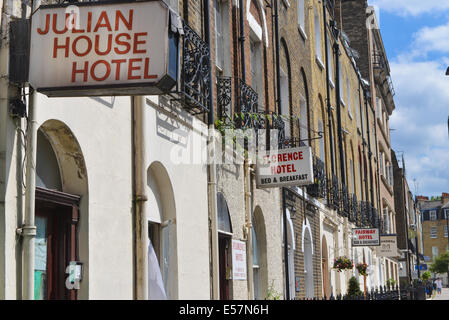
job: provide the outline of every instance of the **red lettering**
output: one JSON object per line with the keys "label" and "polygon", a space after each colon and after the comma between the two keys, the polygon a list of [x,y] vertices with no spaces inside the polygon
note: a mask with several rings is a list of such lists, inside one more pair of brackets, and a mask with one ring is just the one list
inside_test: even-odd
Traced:
{"label": "red lettering", "polygon": [[126,59],[120,59],[118,60],[112,60],[111,62],[115,64],[116,64],[116,76],[115,80],[119,80],[120,78],[120,73],[121,67],[120,67],[122,63],[126,62]]}
{"label": "red lettering", "polygon": [[[112,31],[112,29],[107,15],[106,11],[102,11],[99,18],[97,23],[94,29],[94,32],[97,32],[99,28],[103,27],[107,28],[108,31]],[[104,22],[101,21],[104,20]]]}
{"label": "red lettering", "polygon": [[136,62],[140,62],[143,60],[141,59],[129,59],[128,70],[128,80],[141,79],[141,76],[135,75],[133,75],[133,71],[137,71],[141,69],[141,67],[139,66],[134,66],[135,61]]}
{"label": "red lettering", "polygon": [[86,31],[82,29],[76,29],[76,23],[77,17],[76,13],[73,13],[72,18],[72,33],[83,33]]}
{"label": "red lettering", "polygon": [[157,77],[157,75],[151,74],[149,74],[149,58],[145,58],[144,75],[144,79],[156,79]]}
{"label": "red lettering", "polygon": [[119,50],[116,46],[114,49],[115,53],[120,54],[127,54],[131,50],[131,46],[129,42],[126,42],[119,39],[124,36],[125,38],[126,36],[127,40],[131,40],[131,36],[129,34],[123,33],[121,33],[116,36],[115,41],[119,46],[124,46],[127,48],[123,50]]}
{"label": "red lettering", "polygon": [[47,14],[46,16],[46,20],[45,29],[43,30],[40,28],[37,29],[37,32],[42,35],[44,35],[48,33],[49,32],[50,18],[50,14]]}
{"label": "red lettering", "polygon": [[134,54],[139,53],[146,53],[147,50],[146,49],[142,49],[140,50],[137,48],[139,44],[144,44],[146,43],[145,39],[144,41],[139,41],[138,37],[139,38],[141,36],[147,36],[148,33],[146,32],[142,33],[135,33],[134,36],[134,41],[133,52]]}
{"label": "red lettering", "polygon": [[109,34],[108,37],[107,45],[107,49],[105,51],[101,52],[99,46],[100,48],[100,35],[96,35],[95,38],[95,52],[99,55],[106,55],[110,53],[112,45],[112,34]]}
{"label": "red lettering", "polygon": [[72,82],[76,82],[76,74],[79,73],[83,74],[83,82],[85,82],[87,81],[88,69],[88,61],[84,62],[84,68],[82,69],[76,69],[77,65],[77,63],[75,62],[73,62],[72,69]]}
{"label": "red lettering", "polygon": [[299,152],[299,159],[302,160],[303,160],[303,152],[301,152],[303,151]]}
{"label": "red lettering", "polygon": [[57,30],[57,14],[53,14],[53,21],[52,26],[54,33],[59,34],[63,34],[67,32],[68,30],[67,24],[66,22],[70,15],[71,14],[66,13],[66,17],[64,21],[64,29],[62,30]]}
{"label": "red lettering", "polygon": [[91,33],[89,32],[91,32],[92,20],[92,12],[88,12],[87,27],[87,32]]}
{"label": "red lettering", "polygon": [[[79,56],[81,57],[86,55],[91,51],[92,47],[92,43],[90,38],[84,35],[83,36],[79,36],[73,41],[72,48],[73,53],[77,56]],[[83,39],[87,41],[87,47],[85,51],[86,52],[82,52],[78,51],[77,45],[79,40],[80,40]]]}
{"label": "red lettering", "polygon": [[[111,70],[110,64],[107,61],[103,60],[99,60],[94,63],[91,68],[91,77],[96,81],[103,81],[109,77]],[[95,75],[95,71],[96,67],[100,64],[101,64],[105,65],[106,69],[106,71],[103,77],[97,77],[96,73]]]}
{"label": "red lettering", "polygon": [[69,37],[66,37],[64,45],[58,45],[58,38],[54,38],[53,56],[53,58],[57,58],[57,50],[60,49],[65,49],[65,56],[67,59],[69,52]]}
{"label": "red lettering", "polygon": [[127,21],[124,16],[120,10],[117,10],[116,13],[115,27],[115,31],[118,31],[119,29],[119,20],[121,20],[128,30],[132,30],[133,18],[133,9],[131,9],[129,13],[129,17]]}

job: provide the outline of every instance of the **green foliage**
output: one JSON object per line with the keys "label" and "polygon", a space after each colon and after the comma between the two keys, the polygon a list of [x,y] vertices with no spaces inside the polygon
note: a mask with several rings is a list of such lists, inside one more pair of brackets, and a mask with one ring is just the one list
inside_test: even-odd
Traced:
{"label": "green foliage", "polygon": [[394,287],[396,285],[396,281],[394,279],[390,278],[386,280],[386,282],[387,286],[392,287]]}
{"label": "green foliage", "polygon": [[266,299],[264,300],[280,300],[282,295],[273,288],[273,284],[274,280],[273,280],[268,290]]}
{"label": "green foliage", "polygon": [[426,271],[421,274],[421,278],[423,281],[427,281],[428,280],[431,278],[431,273],[428,271]]}
{"label": "green foliage", "polygon": [[429,268],[431,272],[436,273],[444,273],[448,272],[449,260],[449,252],[446,252],[437,257]]}
{"label": "green foliage", "polygon": [[347,294],[349,297],[353,297],[357,296],[362,295],[362,291],[360,289],[360,285],[356,277],[352,276],[354,277],[351,277],[348,283],[348,289]]}
{"label": "green foliage", "polygon": [[338,257],[335,259],[334,260],[333,268],[338,270],[336,271],[339,272],[349,269],[348,270],[352,269],[354,265],[353,264],[352,260],[344,256],[342,257]]}

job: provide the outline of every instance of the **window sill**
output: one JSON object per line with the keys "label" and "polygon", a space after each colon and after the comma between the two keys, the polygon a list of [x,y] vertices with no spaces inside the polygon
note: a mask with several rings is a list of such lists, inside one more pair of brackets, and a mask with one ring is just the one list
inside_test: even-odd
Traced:
{"label": "window sill", "polygon": [[303,26],[299,25],[298,26],[299,32],[305,42],[308,38],[305,31],[304,32]]}
{"label": "window sill", "polygon": [[346,107],[346,104],[342,98],[340,98],[340,103],[344,106],[342,107]]}
{"label": "window sill", "polygon": [[348,109],[348,114],[350,119],[353,120],[353,118],[352,114]]}
{"label": "window sill", "polygon": [[332,89],[336,88],[335,87],[335,85],[333,81],[331,80],[333,79],[329,79],[329,83]]}
{"label": "window sill", "polygon": [[316,56],[316,62],[322,71],[323,70],[324,70],[325,67],[322,61],[321,62],[321,58],[317,55]]}
{"label": "window sill", "polygon": [[288,0],[283,0],[284,3],[287,8],[290,7],[290,4]]}

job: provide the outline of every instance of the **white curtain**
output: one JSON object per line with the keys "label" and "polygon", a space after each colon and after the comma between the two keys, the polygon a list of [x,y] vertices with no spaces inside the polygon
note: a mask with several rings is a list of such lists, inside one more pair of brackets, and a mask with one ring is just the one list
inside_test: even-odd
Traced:
{"label": "white curtain", "polygon": [[167,300],[161,273],[158,260],[150,239],[148,242],[148,291],[149,289],[148,298],[150,300]]}

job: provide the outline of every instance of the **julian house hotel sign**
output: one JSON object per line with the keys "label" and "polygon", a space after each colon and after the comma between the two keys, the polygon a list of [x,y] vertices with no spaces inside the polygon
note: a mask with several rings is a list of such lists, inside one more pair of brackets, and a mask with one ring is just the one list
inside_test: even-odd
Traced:
{"label": "julian house hotel sign", "polygon": [[30,73],[29,82],[32,87],[50,96],[104,95],[109,93],[129,95],[136,94],[157,94],[170,89],[176,83],[177,71],[170,73],[169,63],[177,63],[177,54],[176,61],[169,61],[169,50],[177,50],[177,44],[173,47],[173,37],[169,38],[169,8],[161,1],[144,1],[142,2],[122,2],[116,3],[88,2],[76,3],[76,5],[54,5],[42,6],[32,15],[32,23],[30,53]]}

